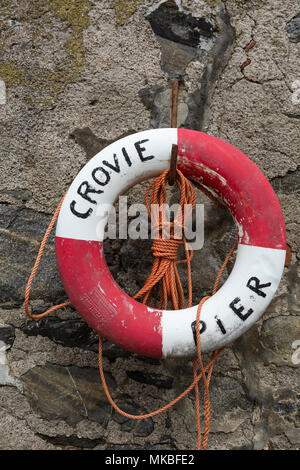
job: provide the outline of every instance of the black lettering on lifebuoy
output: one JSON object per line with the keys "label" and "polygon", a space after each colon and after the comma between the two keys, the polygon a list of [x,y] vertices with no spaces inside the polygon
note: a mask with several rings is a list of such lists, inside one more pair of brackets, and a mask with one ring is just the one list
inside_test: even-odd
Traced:
{"label": "black lettering on lifebuoy", "polygon": [[124,146],[122,149],[122,151],[123,155],[129,167],[133,166],[132,165],[132,163],[126,150]]}
{"label": "black lettering on lifebuoy", "polygon": [[89,181],[84,181],[79,187],[77,191],[78,194],[84,199],[88,201],[93,204],[97,204],[97,202],[90,197],[89,194],[89,193],[96,194],[94,193],[99,194],[103,193],[103,191],[94,189],[88,182]]}
{"label": "black lettering on lifebuoy", "polygon": [[90,216],[93,211],[92,207],[91,209],[90,207],[87,212],[83,213],[77,212],[75,208],[76,201],[73,200],[70,204],[70,208],[72,213],[76,216],[80,218],[85,219]]}
{"label": "black lettering on lifebuoy", "polygon": [[153,155],[147,156],[143,156],[143,152],[147,151],[145,147],[141,147],[141,144],[145,144],[144,143],[149,141],[149,139],[146,139],[138,142],[137,142],[134,144],[140,159],[143,162],[153,159],[154,157]]}
{"label": "black lettering on lifebuoy", "polygon": [[[196,321],[194,321],[191,325],[192,330],[193,334],[193,338],[194,338],[195,345],[197,345],[196,326]],[[205,322],[201,320],[200,319],[199,325],[200,323],[200,334],[204,333],[207,327]]]}
{"label": "black lettering on lifebuoy", "polygon": [[224,326],[224,325],[220,319],[216,316],[216,318],[215,316],[216,322],[222,333],[224,335],[226,334],[226,330]]}
{"label": "black lettering on lifebuoy", "polygon": [[[260,289],[266,288],[271,286],[271,282],[269,282],[264,284],[260,284],[260,280],[256,277],[251,277],[248,281],[246,286],[258,295],[264,297],[266,297],[267,294]],[[254,285],[250,284],[254,282]]]}
{"label": "black lettering on lifebuoy", "polygon": [[243,306],[238,307],[238,309],[235,305],[242,300],[238,297],[236,297],[230,304],[229,306],[233,311],[242,321],[246,321],[253,312],[254,311],[250,308],[247,313],[243,314],[244,308]]}
{"label": "black lettering on lifebuoy", "polygon": [[[101,167],[96,167],[92,172],[92,176],[93,178],[96,183],[102,186],[105,186],[110,180],[110,175],[108,171]],[[105,175],[106,179],[104,182],[100,181],[96,176],[96,172],[97,172],[100,171]]]}
{"label": "black lettering on lifebuoy", "polygon": [[114,159],[115,166],[108,162],[104,160],[103,163],[105,165],[109,168],[116,172],[116,173],[120,173],[120,167],[117,155],[115,154],[113,155]]}

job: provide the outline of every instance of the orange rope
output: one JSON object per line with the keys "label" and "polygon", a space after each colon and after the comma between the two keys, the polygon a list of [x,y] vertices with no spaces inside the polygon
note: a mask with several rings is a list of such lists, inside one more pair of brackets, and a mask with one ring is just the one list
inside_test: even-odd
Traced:
{"label": "orange rope", "polygon": [[46,316],[52,312],[66,306],[71,305],[71,302],[65,302],[55,306],[49,309],[43,313],[38,315],[34,315],[30,312],[29,307],[29,296],[31,288],[32,283],[39,265],[48,238],[56,220],[60,211],[65,195],[64,195],[59,204],[56,210],[46,231],[40,246],[38,254],[33,268],[28,280],[25,291],[25,297],[24,306],[27,316],[33,319],[39,319]]}
{"label": "orange rope", "polygon": [[[158,235],[155,239],[152,248],[153,254],[155,258],[152,270],[144,286],[133,298],[141,297],[143,303],[150,302],[154,290],[156,294],[154,301],[155,306],[157,302],[158,286],[160,290],[160,309],[163,304],[166,310],[169,298],[173,309],[184,308],[184,298],[182,285],[177,268],[177,264],[186,262],[188,274],[188,306],[192,306],[192,294],[191,261],[193,254],[184,237],[180,239],[174,238],[176,234],[176,228],[184,229],[184,221],[182,215],[184,204],[190,204],[192,210],[196,203],[195,191],[190,183],[179,170],[177,170],[176,183],[181,193],[180,205],[173,222],[166,221],[165,210],[153,216],[150,205],[157,204],[161,207],[165,204],[167,199],[166,188],[169,171],[168,169],[157,178],[153,180],[147,188],[145,200],[149,216],[154,220]],[[110,403],[117,412],[126,417],[136,420],[145,419],[166,411],[182,399],[195,387],[197,429],[198,437],[198,450],[207,448],[208,439],[210,428],[210,408],[209,387],[214,363],[224,348],[214,351],[208,364],[204,367],[202,359],[200,341],[200,315],[203,304],[210,296],[202,298],[197,310],[196,329],[197,358],[193,358],[193,369],[194,381],[181,394],[164,406],[152,412],[141,415],[132,415],[121,410],[114,401],[109,392],[103,371],[102,350],[102,337],[99,337],[99,370],[103,388]],[[29,309],[29,297],[31,286],[40,262],[47,240],[56,220],[63,202],[65,195],[58,206],[42,240],[36,260],[26,286],[24,306],[26,314],[33,319],[39,319],[62,307],[68,306],[72,302],[66,302],[53,307],[40,315],[33,315]],[[202,377],[204,385],[204,435],[202,444],[202,438],[200,418],[200,404],[198,384]],[[224,261],[215,282],[212,295],[216,292],[219,281],[227,264],[237,245],[236,241]],[[178,249],[183,244],[185,251],[185,260],[176,261]],[[212,194],[200,185],[195,185],[211,198],[217,205],[222,206]],[[167,227],[169,229],[170,239],[163,238]],[[200,368],[200,373],[197,372],[197,360]],[[150,204],[148,199],[151,190]]]}
{"label": "orange rope", "polygon": [[[193,381],[190,386],[186,388],[183,392],[170,402],[162,407],[154,411],[147,414],[139,415],[134,415],[127,413],[120,409],[114,401],[111,396],[108,388],[106,382],[103,369],[102,352],[102,342],[103,338],[99,336],[99,370],[104,390],[108,399],[110,403],[117,412],[126,417],[136,420],[146,419],[153,416],[157,415],[165,411],[177,403],[189,393],[199,381],[202,377],[202,373],[196,375]],[[212,357],[209,363],[205,366],[204,371],[206,372],[211,366],[218,356],[220,355],[224,348],[223,348],[213,353]]]}

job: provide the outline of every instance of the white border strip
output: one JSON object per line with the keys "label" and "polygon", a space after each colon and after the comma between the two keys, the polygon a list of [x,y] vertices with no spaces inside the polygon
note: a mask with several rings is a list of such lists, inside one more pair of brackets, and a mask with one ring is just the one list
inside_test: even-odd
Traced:
{"label": "white border strip", "polygon": [[[144,180],[156,176],[169,167],[170,163],[172,144],[177,144],[177,129],[169,129],[150,130],[131,135],[117,141],[102,150],[85,165],[74,180],[67,193],[60,212],[57,223],[56,236],[67,238],[90,241],[99,241],[96,230],[100,217],[96,215],[98,204],[113,204],[120,194],[124,193],[127,189]],[[78,188],[85,181],[96,190],[103,190],[103,194],[88,193],[89,197],[96,201],[96,205],[91,203],[78,194]],[[93,178],[92,173],[97,168],[103,168],[111,176],[108,184],[100,187]],[[81,218],[74,215],[69,208],[72,201],[76,202],[75,208],[80,213],[86,213],[90,208],[94,212],[87,218]],[[115,167],[115,155],[118,160],[119,173],[102,164],[105,161]],[[129,166],[122,149],[125,148],[132,166]],[[143,150],[140,157],[136,147],[137,142],[144,142],[139,144],[138,148]],[[97,176],[102,177],[101,171],[97,171]]]}
{"label": "white border strip", "polygon": [[[237,258],[233,269],[228,279],[215,295],[204,303],[199,319],[205,323],[206,329],[201,335],[201,351],[206,352],[213,351],[233,341],[247,330],[260,318],[272,299],[278,287],[284,267],[286,251],[282,250],[243,245],[239,244]],[[198,305],[187,309],[171,311],[163,311],[161,324],[163,344],[163,357],[196,356],[196,346],[191,325],[196,319]],[[249,279],[254,277],[258,278],[261,284],[271,283],[270,286],[258,289],[265,293],[265,297],[256,293],[247,286]],[[254,311],[243,321],[232,308],[238,309],[242,307],[243,311],[239,314],[244,318],[250,309]],[[225,333],[221,331],[218,321],[222,323]],[[231,308],[230,305],[235,299],[240,299]],[[255,287],[255,281],[251,281],[251,285]]]}

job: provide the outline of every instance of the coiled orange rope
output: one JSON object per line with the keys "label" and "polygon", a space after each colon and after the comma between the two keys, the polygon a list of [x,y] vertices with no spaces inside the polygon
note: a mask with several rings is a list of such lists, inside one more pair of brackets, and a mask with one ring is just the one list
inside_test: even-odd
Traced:
{"label": "coiled orange rope", "polygon": [[[184,216],[188,218],[195,206],[196,202],[196,195],[193,187],[189,181],[185,178],[181,172],[177,169],[176,183],[180,191],[180,197],[179,206],[173,221],[167,220],[165,207],[167,200],[167,196],[166,187],[170,170],[165,170],[162,174],[151,182],[146,190],[145,201],[148,213],[153,225],[157,232],[157,236],[154,240],[152,248],[154,258],[154,262],[152,270],[142,289],[133,297],[136,299],[142,297],[142,303],[150,305],[151,298],[154,287],[160,286],[160,299],[159,308],[167,308],[169,298],[173,309],[177,309],[184,308],[184,294],[177,266],[181,261],[176,261],[178,250],[184,244],[186,259],[182,261],[187,263],[188,275],[189,306],[191,306],[192,298],[191,260],[192,254],[183,235],[182,236],[185,223]],[[151,209],[154,207],[159,208],[156,212]],[[155,298],[154,306],[156,307],[157,303]],[[149,201],[149,195],[151,191],[150,204]],[[184,213],[185,206],[188,210]],[[180,238],[175,237],[180,234]]]}
{"label": "coiled orange rope", "polygon": [[[181,194],[180,206],[173,222],[168,221],[164,211],[159,211],[154,221],[158,234],[154,241],[152,249],[155,258],[152,270],[143,288],[136,294],[135,298],[141,297],[143,303],[149,303],[155,290],[154,304],[157,304],[158,289],[160,294],[159,307],[163,305],[166,310],[169,299],[173,309],[184,308],[184,296],[181,281],[177,269],[177,263],[187,263],[188,277],[188,306],[192,306],[192,289],[191,268],[192,250],[188,246],[184,236],[180,239],[175,239],[176,229],[181,226],[183,230],[185,221],[182,217],[182,210],[185,204],[189,204],[192,210],[197,202],[195,192],[189,181],[177,169],[176,182]],[[117,412],[126,417],[136,420],[145,419],[166,411],[182,399],[195,387],[197,429],[198,437],[197,449],[206,449],[210,430],[210,407],[209,386],[212,374],[214,362],[221,353],[223,348],[213,353],[208,364],[204,367],[202,359],[200,340],[200,315],[203,304],[210,296],[206,296],[200,302],[197,310],[196,329],[197,358],[193,358],[193,367],[194,381],[180,395],[164,406],[152,412],[141,415],[133,415],[125,412],[119,408],[112,398],[108,389],[103,371],[102,350],[102,338],[99,336],[99,370],[103,388],[110,403]],[[28,280],[25,292],[25,300],[24,305],[26,314],[33,319],[39,319],[58,309],[71,304],[71,302],[66,302],[53,307],[42,314],[34,315],[29,311],[29,295],[32,283],[39,265],[46,243],[60,210],[64,197],[60,203],[55,212],[41,243],[35,264]],[[161,175],[152,181],[146,191],[146,203],[148,211],[151,218],[151,208],[148,198],[151,191],[150,203],[163,207],[167,199],[166,187],[169,171],[167,170]],[[204,387],[204,435],[202,440],[200,417],[200,404],[198,384],[202,377]],[[235,242],[225,260],[216,279],[212,293],[215,294],[219,281],[226,266],[237,245]],[[176,261],[178,249],[180,245],[184,246],[186,259],[182,261]],[[170,239],[164,239],[163,235],[167,226],[170,234]],[[218,205],[222,206],[216,198],[209,192],[208,196]],[[196,186],[206,194],[208,191],[200,185]],[[197,370],[197,360],[200,370],[199,374]]]}

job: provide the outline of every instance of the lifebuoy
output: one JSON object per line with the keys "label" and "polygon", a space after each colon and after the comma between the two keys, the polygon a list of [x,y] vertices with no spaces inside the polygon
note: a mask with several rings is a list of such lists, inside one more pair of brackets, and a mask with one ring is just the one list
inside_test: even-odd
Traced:
{"label": "lifebuoy", "polygon": [[203,352],[215,350],[233,341],[258,320],[269,304],[278,286],[283,271],[286,251],[285,226],[279,203],[271,186],[262,173],[244,154],[224,141],[206,134],[184,129],[156,129],[133,134],[111,144],[90,160],[79,173],[68,190],[59,214],[56,233],[56,252],[58,265],[63,284],[70,300],[85,321],[103,337],[125,349],[143,355],[157,358],[195,355],[195,325],[197,305],[183,310],[161,310],[148,307],[134,300],[121,290],[112,277],[105,261],[103,243],[97,239],[96,228],[99,219],[96,214],[97,204],[113,204],[120,194],[140,181],[156,176],[169,167],[172,144],[178,144],[178,168],[185,176],[210,188],[220,197],[229,209],[237,226],[239,243],[237,256],[233,270],[227,280],[217,293],[205,302],[201,311],[201,348]]}

